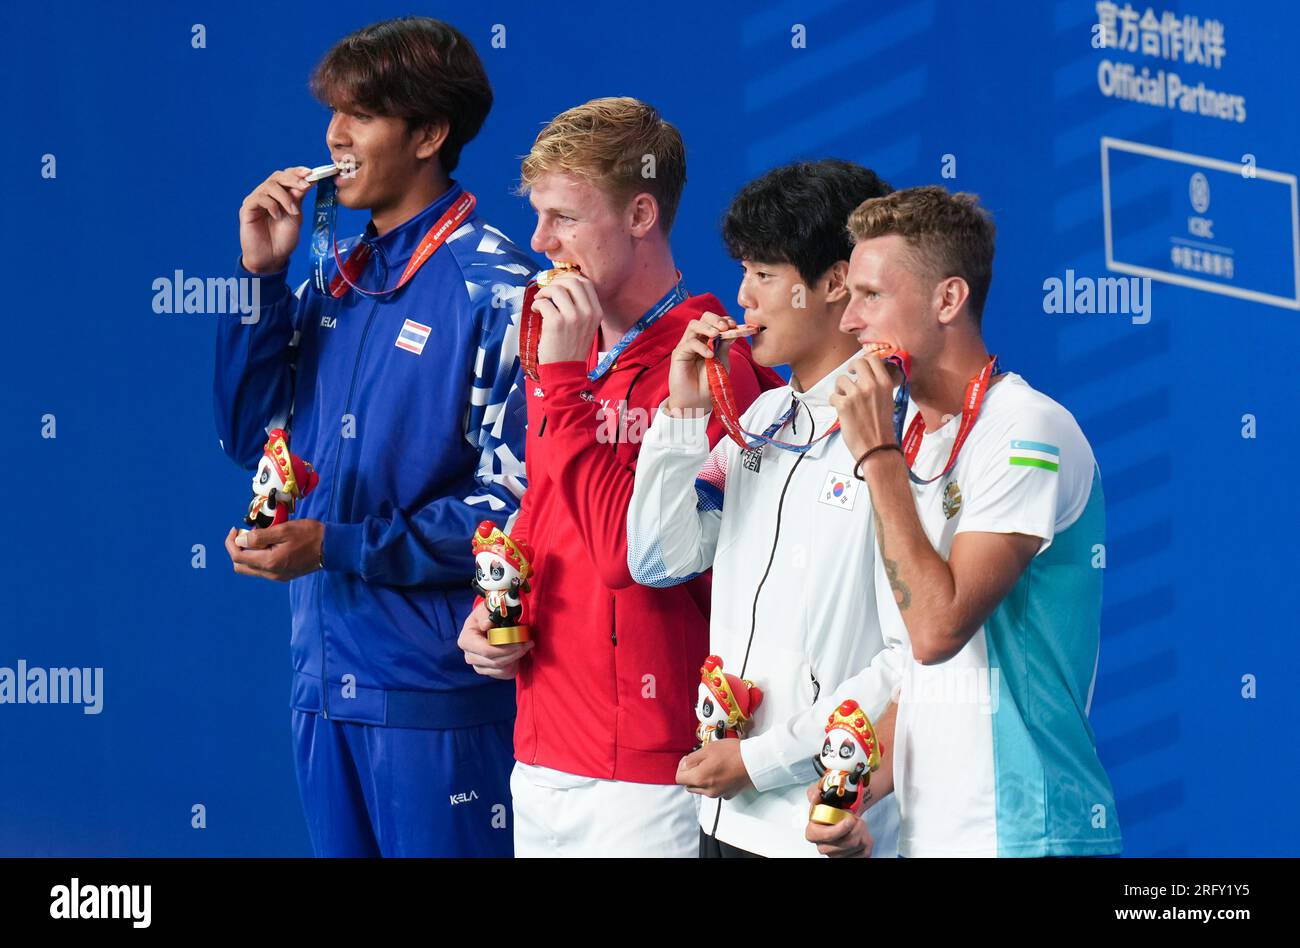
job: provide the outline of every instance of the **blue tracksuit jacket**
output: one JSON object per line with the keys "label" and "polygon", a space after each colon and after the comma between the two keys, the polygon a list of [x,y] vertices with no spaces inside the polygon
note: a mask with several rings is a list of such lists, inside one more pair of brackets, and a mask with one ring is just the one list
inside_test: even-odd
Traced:
{"label": "blue tracksuit jacket", "polygon": [[[519,389],[518,322],[524,286],[537,267],[530,257],[474,213],[434,254],[400,292],[379,299],[350,291],[340,299],[321,295],[308,283],[291,293],[284,272],[262,276],[258,320],[222,319],[218,331],[214,392],[217,429],[224,452],[250,472],[257,465],[269,426],[290,428],[292,451],[314,464],[322,479],[293,515],[324,522],[323,569],[290,582],[294,709],[323,712],[331,719],[401,727],[463,727],[508,719],[514,712],[514,685],[475,675],[455,643],[473,601],[470,537],[484,518],[507,526],[524,488],[525,401]],[[357,282],[370,290],[393,286],[420,238],[463,191],[454,181],[449,191],[418,215],[380,237],[369,224],[365,235],[340,244],[343,255],[361,239],[372,246],[374,256]],[[237,277],[253,277],[240,265]]]}

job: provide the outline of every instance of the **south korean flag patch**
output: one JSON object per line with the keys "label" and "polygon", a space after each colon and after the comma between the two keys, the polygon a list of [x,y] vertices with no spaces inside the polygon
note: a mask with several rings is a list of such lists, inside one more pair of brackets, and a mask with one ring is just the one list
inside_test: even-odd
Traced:
{"label": "south korean flag patch", "polygon": [[819,502],[843,510],[852,510],[854,506],[859,482],[850,475],[832,471],[828,475],[818,498]]}

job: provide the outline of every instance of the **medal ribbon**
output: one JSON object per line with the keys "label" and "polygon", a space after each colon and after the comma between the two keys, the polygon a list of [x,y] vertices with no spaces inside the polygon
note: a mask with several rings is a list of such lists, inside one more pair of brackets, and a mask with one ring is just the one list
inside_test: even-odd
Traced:
{"label": "medal ribbon", "polygon": [[[670,310],[686,300],[688,296],[679,273],[677,284],[631,327],[588,375],[588,380],[595,382],[613,367],[618,358],[636,338],[660,319]],[[524,297],[522,319],[520,330],[520,359],[525,375],[535,381],[539,379],[538,353],[543,317],[532,308],[539,288],[534,280],[528,284]]]}
{"label": "medal ribbon", "polygon": [[[706,369],[713,408],[728,435],[744,450],[752,450],[769,444],[779,449],[799,453],[806,452],[819,442],[837,432],[841,426],[838,419],[823,435],[805,444],[786,442],[773,437],[793,416],[798,405],[792,405],[785,414],[761,434],[747,432],[740,423],[739,412],[730,378],[720,359],[716,357],[706,361]],[[910,373],[910,356],[900,350],[882,360],[897,367],[904,374],[904,383],[899,386],[895,399],[894,416],[896,427],[901,427],[901,419],[905,416],[908,396],[906,379]],[[715,350],[721,340],[714,339]]]}
{"label": "medal ribbon", "polygon": [[[407,263],[397,284],[389,289],[375,291],[363,289],[354,282],[366,268],[372,254],[372,247],[363,241],[345,260],[340,256],[334,233],[337,210],[336,184],[332,178],[319,181],[314,210],[313,233],[311,249],[315,286],[319,292],[338,298],[343,297],[349,288],[365,296],[378,297],[391,295],[405,286],[420,268],[465,221],[476,206],[476,197],[466,190],[423,236]],[[332,281],[326,282],[325,263],[330,249],[338,270]]]}
{"label": "medal ribbon", "polygon": [[902,449],[910,480],[917,485],[926,485],[946,476],[954,466],[960,450],[974,426],[992,378],[1002,372],[996,354],[973,379],[969,381],[966,388],[960,425],[946,464],[940,473],[929,479],[922,479],[913,472],[912,467],[920,448],[925,432],[924,420],[918,410],[904,435],[903,426],[908,396],[906,381],[901,388],[903,413],[899,412],[899,400],[896,396],[894,417],[895,431]]}

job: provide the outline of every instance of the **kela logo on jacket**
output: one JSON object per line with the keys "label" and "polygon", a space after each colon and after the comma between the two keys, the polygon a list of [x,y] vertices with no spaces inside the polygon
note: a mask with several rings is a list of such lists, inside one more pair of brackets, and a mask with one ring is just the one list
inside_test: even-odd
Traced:
{"label": "kela logo on jacket", "polygon": [[463,803],[470,802],[479,798],[476,790],[471,790],[467,793],[463,792],[455,794],[450,794],[450,805],[453,806]]}
{"label": "kela logo on jacket", "polygon": [[828,474],[819,498],[819,502],[842,510],[852,510],[855,502],[858,483],[852,476],[838,472],[833,471]]}

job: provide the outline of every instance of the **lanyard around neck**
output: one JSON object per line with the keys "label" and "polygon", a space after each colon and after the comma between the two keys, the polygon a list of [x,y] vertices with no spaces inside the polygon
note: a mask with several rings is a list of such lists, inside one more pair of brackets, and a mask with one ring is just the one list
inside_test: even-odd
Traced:
{"label": "lanyard around neck", "polygon": [[[354,282],[365,269],[373,252],[370,244],[362,243],[345,259],[341,258],[335,237],[335,225],[337,210],[337,188],[332,178],[319,181],[315,204],[311,250],[315,287],[320,293],[340,299],[350,288],[365,296],[380,297],[393,294],[405,286],[421,267],[468,218],[476,203],[476,197],[466,190],[440,217],[424,235],[409,259],[397,284],[393,288],[375,291],[363,289]],[[327,257],[331,252],[338,270],[332,281],[327,282],[325,274]]]}

